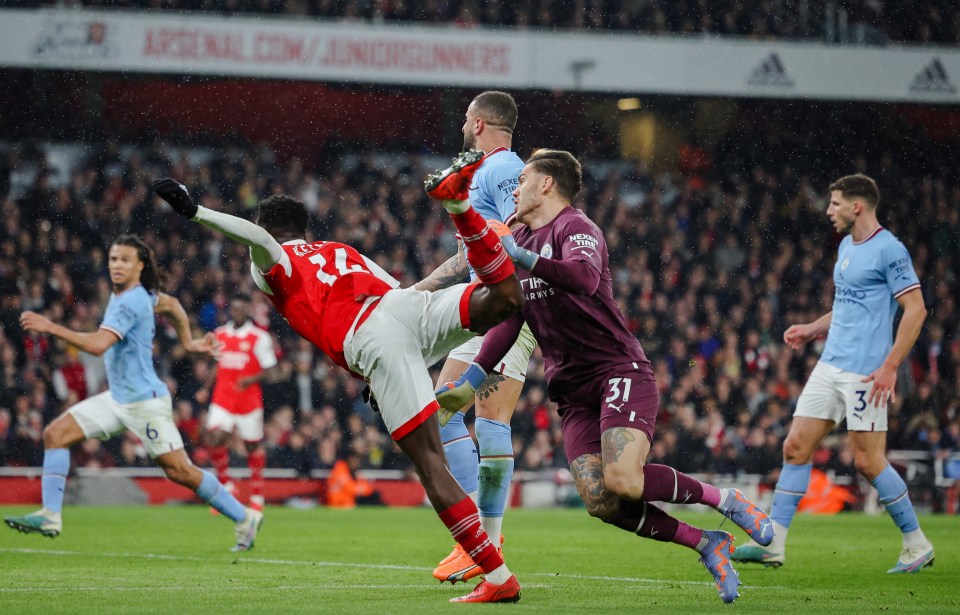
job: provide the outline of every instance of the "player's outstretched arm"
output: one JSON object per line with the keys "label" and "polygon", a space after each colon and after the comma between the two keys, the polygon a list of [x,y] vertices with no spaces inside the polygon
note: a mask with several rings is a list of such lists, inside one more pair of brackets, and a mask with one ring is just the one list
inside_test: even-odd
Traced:
{"label": "player's outstretched arm", "polygon": [[119,335],[107,329],[101,328],[95,332],[78,332],[54,323],[44,316],[32,311],[26,311],[21,314],[20,321],[21,327],[26,331],[52,335],[61,339],[85,352],[97,356],[101,356],[114,344],[120,340]]}
{"label": "player's outstretched arm", "polygon": [[211,332],[201,338],[193,338],[188,316],[181,303],[175,298],[161,291],[158,295],[158,299],[155,309],[155,313],[165,316],[171,321],[184,348],[187,352],[205,355],[216,358],[219,348],[215,337]]}
{"label": "player's outstretched arm", "polygon": [[192,220],[223,234],[233,240],[248,246],[254,263],[261,272],[268,272],[282,257],[283,251],[279,242],[264,229],[244,219],[196,205],[190,196],[185,186],[170,177],[155,181],[152,185],[153,191],[179,213]]}

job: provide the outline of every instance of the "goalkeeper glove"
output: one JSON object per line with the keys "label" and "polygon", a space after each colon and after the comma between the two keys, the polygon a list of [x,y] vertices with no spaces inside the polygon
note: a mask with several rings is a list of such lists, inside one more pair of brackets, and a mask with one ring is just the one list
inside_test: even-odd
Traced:
{"label": "goalkeeper glove", "polygon": [[459,411],[473,402],[476,391],[487,376],[486,372],[476,363],[472,363],[456,381],[444,383],[434,392],[441,407],[439,417],[441,426],[445,425]]}
{"label": "goalkeeper glove", "polygon": [[165,201],[175,210],[182,215],[190,219],[194,218],[198,212],[198,208],[190,196],[185,186],[173,179],[169,178],[154,181],[151,188],[159,197]]}
{"label": "goalkeeper glove", "polygon": [[514,237],[509,233],[505,235],[501,235],[501,241],[505,250],[513,262],[520,267],[531,272],[540,257],[534,252],[518,246]]}

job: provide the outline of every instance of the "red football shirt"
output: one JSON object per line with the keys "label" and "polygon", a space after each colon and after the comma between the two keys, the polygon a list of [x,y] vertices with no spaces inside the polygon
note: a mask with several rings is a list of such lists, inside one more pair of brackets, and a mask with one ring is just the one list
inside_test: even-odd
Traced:
{"label": "red football shirt", "polygon": [[341,243],[320,241],[311,243],[299,240],[282,244],[285,257],[264,275],[252,267],[255,280],[295,331],[318,347],[336,363],[349,371],[343,353],[344,339],[362,312],[367,315],[372,308],[364,309],[368,298],[381,296],[400,284],[375,263],[351,247]]}
{"label": "red football shirt", "polygon": [[276,365],[277,361],[272,340],[269,334],[249,320],[237,329],[232,322],[217,328],[214,333],[222,346],[217,365],[217,374],[211,402],[234,414],[246,414],[263,406],[261,383],[256,382],[241,390],[237,381],[255,375]]}

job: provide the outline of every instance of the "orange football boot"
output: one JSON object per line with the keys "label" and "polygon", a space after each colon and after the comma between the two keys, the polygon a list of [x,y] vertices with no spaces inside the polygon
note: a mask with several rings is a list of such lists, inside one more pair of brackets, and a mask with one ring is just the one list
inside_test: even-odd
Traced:
{"label": "orange football boot", "polygon": [[[450,581],[452,585],[459,581],[463,582],[482,574],[482,570],[472,559],[458,543],[449,555],[440,562],[433,572],[433,576],[441,582]],[[504,542],[504,538],[501,533],[500,540],[500,547],[498,550],[502,556],[503,551],[502,546]]]}
{"label": "orange football boot", "polygon": [[506,582],[500,585],[495,585],[485,580],[481,581],[469,595],[451,599],[450,602],[465,603],[500,603],[509,602],[514,603],[519,601],[521,588],[515,576],[511,575]]}

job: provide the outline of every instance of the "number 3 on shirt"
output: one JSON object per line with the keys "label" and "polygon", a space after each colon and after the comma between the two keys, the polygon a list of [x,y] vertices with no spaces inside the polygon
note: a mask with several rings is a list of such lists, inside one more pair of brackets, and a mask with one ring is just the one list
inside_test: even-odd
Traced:
{"label": "number 3 on shirt", "polygon": [[355,264],[348,267],[346,250],[342,248],[336,248],[334,252],[334,266],[337,272],[335,275],[324,271],[323,268],[328,264],[326,259],[322,254],[317,253],[309,257],[309,262],[316,264],[319,268],[316,275],[317,279],[323,283],[332,286],[339,277],[352,272],[356,272],[365,271],[362,265]]}

